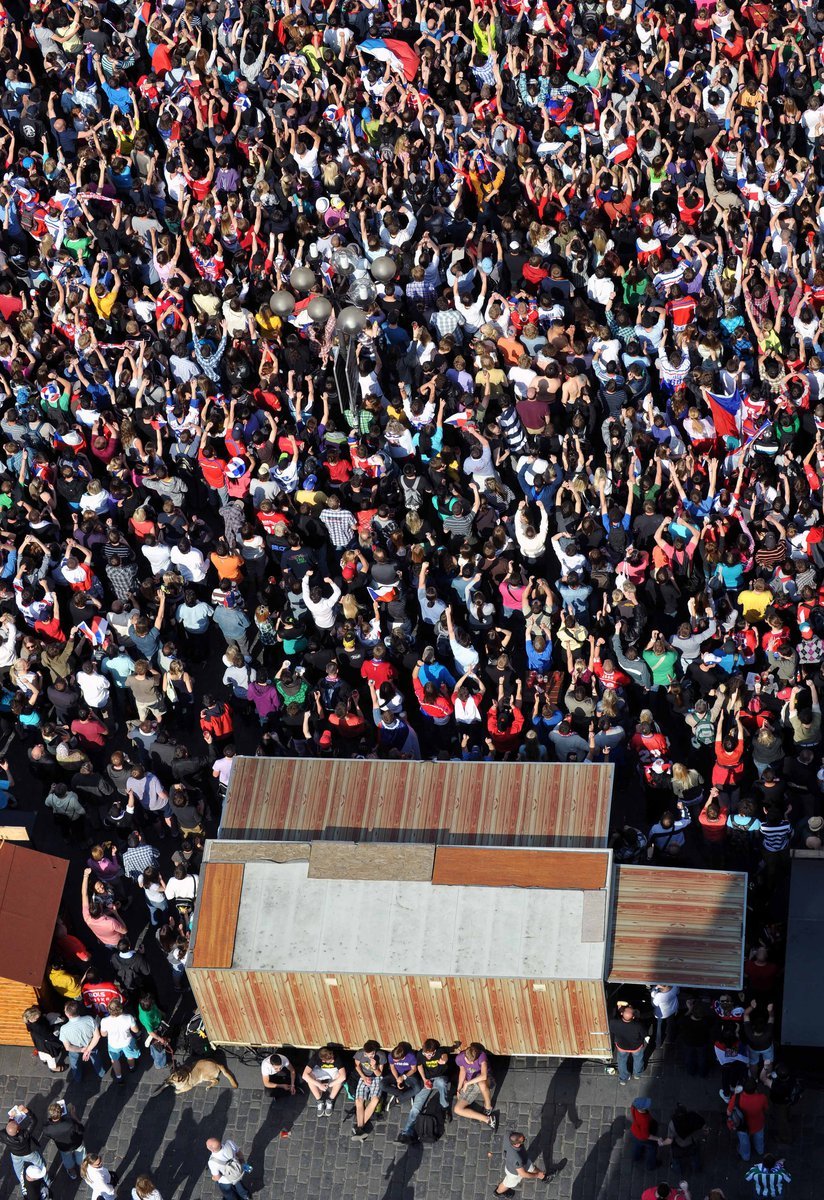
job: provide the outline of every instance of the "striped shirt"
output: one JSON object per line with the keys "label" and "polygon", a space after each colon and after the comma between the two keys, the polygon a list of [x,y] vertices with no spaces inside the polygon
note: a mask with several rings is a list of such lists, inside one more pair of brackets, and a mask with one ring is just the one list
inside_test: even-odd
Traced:
{"label": "striped shirt", "polygon": [[792,833],[792,828],[788,822],[784,821],[774,825],[769,825],[762,822],[760,831],[763,839],[764,851],[777,852],[785,849],[789,844]]}
{"label": "striped shirt", "polygon": [[755,1195],[759,1197],[778,1197],[783,1195],[785,1184],[791,1182],[791,1177],[782,1164],[778,1164],[773,1167],[766,1167],[762,1162],[751,1167],[745,1176],[746,1180],[753,1183],[755,1188]]}

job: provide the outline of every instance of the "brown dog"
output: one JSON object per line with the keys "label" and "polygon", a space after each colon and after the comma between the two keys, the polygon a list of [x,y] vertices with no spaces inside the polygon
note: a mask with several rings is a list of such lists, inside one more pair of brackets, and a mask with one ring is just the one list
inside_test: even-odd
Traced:
{"label": "brown dog", "polygon": [[204,1084],[209,1088],[215,1087],[221,1075],[225,1077],[232,1088],[238,1088],[237,1081],[231,1072],[221,1064],[214,1060],[204,1058],[198,1060],[191,1064],[173,1069],[164,1083],[160,1085],[155,1094],[159,1093],[164,1087],[171,1087],[177,1095],[188,1092],[200,1084]]}

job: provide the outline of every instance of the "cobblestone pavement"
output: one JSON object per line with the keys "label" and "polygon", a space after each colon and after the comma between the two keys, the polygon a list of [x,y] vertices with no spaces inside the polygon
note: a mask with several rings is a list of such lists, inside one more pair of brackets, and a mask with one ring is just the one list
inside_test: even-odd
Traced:
{"label": "cobblestone pavement", "polygon": [[[118,1087],[109,1078],[72,1087],[49,1075],[27,1050],[0,1049],[0,1093],[6,1106],[25,1101],[40,1115],[49,1101],[64,1096],[76,1106],[87,1127],[86,1148],[102,1150],[106,1165],[119,1171],[118,1196],[126,1200],[138,1172],[152,1175],[165,1200],[219,1200],[219,1194],[205,1171],[204,1140],[211,1135],[235,1138],[253,1166],[252,1190],[260,1195],[313,1200],[472,1200],[489,1195],[501,1177],[501,1133],[517,1127],[526,1132],[532,1155],[564,1167],[550,1183],[524,1185],[523,1194],[571,1200],[638,1200],[644,1188],[661,1180],[678,1181],[665,1150],[657,1172],[632,1164],[628,1144],[628,1107],[634,1095],[646,1094],[653,1099],[653,1114],[665,1125],[677,1100],[703,1113],[707,1123],[703,1170],[690,1176],[694,1200],[702,1200],[710,1186],[721,1186],[729,1200],[751,1195],[730,1134],[724,1124],[716,1074],[703,1081],[686,1078],[671,1059],[669,1047],[664,1060],[650,1065],[646,1077],[623,1088],[596,1063],[550,1060],[531,1065],[498,1063],[500,1130],[495,1136],[482,1124],[456,1119],[436,1146],[406,1147],[395,1142],[401,1121],[396,1106],[363,1143],[350,1140],[351,1122],[343,1116],[349,1105],[339,1099],[331,1119],[320,1119],[307,1096],[271,1103],[260,1087],[257,1069],[228,1061],[242,1086],[235,1092],[223,1084],[175,1098],[169,1089],[155,1092],[164,1075],[142,1064],[137,1075]],[[793,1179],[790,1198],[816,1197],[823,1159],[819,1130],[824,1113],[824,1090],[810,1084],[796,1114],[794,1144],[780,1148],[768,1137],[767,1148],[783,1152]],[[84,1185],[72,1184],[60,1171],[52,1187],[56,1200],[88,1195]],[[3,1163],[0,1200],[12,1195],[13,1179],[7,1154]]]}

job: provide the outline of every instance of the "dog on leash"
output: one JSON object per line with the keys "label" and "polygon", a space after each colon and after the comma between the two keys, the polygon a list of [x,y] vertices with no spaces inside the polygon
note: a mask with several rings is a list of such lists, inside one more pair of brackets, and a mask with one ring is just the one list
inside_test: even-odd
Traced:
{"label": "dog on leash", "polygon": [[166,1087],[171,1087],[176,1095],[183,1094],[204,1083],[208,1089],[217,1085],[220,1076],[224,1076],[232,1089],[238,1087],[237,1080],[229,1070],[217,1061],[206,1058],[202,1058],[191,1064],[174,1068],[165,1081],[155,1092],[156,1095]]}

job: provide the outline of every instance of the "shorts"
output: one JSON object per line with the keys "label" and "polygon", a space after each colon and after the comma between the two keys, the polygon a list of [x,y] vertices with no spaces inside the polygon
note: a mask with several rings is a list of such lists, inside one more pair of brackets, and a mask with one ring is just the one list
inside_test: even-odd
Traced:
{"label": "shorts", "polygon": [[365,1102],[380,1096],[383,1090],[383,1082],[381,1078],[377,1077],[370,1080],[365,1080],[359,1078],[355,1094],[356,1100],[360,1100]]}
{"label": "shorts", "polygon": [[[511,1173],[505,1169],[503,1182],[506,1187],[510,1189],[516,1189],[523,1180],[521,1176]],[[527,1169],[531,1171],[535,1168],[531,1162],[527,1164]]]}
{"label": "shorts", "polygon": [[762,1058],[766,1062],[773,1062],[775,1057],[774,1047],[771,1045],[766,1048],[761,1050],[757,1050],[747,1046],[748,1061],[750,1066],[757,1066]]}
{"label": "shorts", "polygon": [[133,1041],[126,1045],[127,1046],[116,1048],[108,1045],[108,1050],[109,1056],[112,1061],[116,1061],[123,1057],[131,1061],[134,1061],[140,1058],[140,1050]]}
{"label": "shorts", "polygon": [[[484,1100],[480,1087],[476,1082],[467,1083],[459,1099],[467,1104],[473,1104]],[[491,1092],[494,1087],[494,1080],[488,1075],[487,1084]]]}

